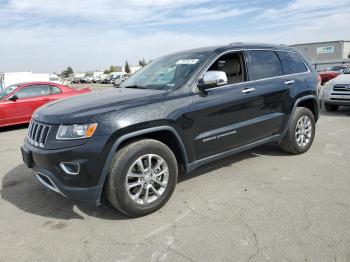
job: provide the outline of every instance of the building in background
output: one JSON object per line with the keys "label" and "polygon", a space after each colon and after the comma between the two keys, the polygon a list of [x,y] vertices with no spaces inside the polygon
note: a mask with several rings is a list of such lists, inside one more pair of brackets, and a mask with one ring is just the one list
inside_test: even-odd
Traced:
{"label": "building in background", "polygon": [[313,43],[297,44],[291,46],[297,49],[310,61],[317,71],[325,70],[331,66],[343,64],[350,63],[350,41],[339,40],[341,41],[317,42]]}

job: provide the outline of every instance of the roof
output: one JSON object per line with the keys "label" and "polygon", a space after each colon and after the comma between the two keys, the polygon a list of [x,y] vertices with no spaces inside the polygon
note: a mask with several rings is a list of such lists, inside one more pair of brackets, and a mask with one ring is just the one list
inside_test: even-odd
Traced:
{"label": "roof", "polygon": [[214,46],[204,47],[176,52],[176,53],[193,52],[215,52],[215,51],[219,52],[228,50],[241,49],[264,49],[281,50],[286,50],[290,49],[290,47],[286,45],[269,44],[261,43],[250,43],[240,42],[237,42],[226,45],[220,45]]}

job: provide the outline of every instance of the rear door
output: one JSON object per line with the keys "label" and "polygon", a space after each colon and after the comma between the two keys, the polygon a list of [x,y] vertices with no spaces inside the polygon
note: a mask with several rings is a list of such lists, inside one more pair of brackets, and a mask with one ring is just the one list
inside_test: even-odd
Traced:
{"label": "rear door", "polygon": [[51,93],[48,85],[30,85],[22,88],[14,92],[12,95],[16,95],[18,98],[17,100],[13,101],[6,99],[2,104],[2,109],[3,121],[5,125],[29,122],[34,111],[39,107],[43,105],[49,101]]}
{"label": "rear door", "polygon": [[282,66],[279,58],[276,52],[272,50],[252,50],[247,51],[248,63],[248,69],[249,81],[254,83],[254,87],[260,98],[256,113],[257,118],[255,127],[256,131],[254,137],[252,137],[251,141],[259,140],[279,134],[283,132],[284,123],[289,118],[290,98],[290,85],[294,83],[288,83],[284,75]]}

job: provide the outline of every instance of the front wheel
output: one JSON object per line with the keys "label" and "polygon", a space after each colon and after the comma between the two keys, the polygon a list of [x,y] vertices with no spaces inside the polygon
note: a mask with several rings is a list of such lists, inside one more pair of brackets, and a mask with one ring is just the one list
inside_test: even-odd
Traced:
{"label": "front wheel", "polygon": [[178,174],[178,170],[176,158],[170,148],[158,141],[149,139],[145,139],[128,144],[119,151],[114,156],[106,187],[107,198],[112,205],[117,209],[128,216],[135,217],[143,216],[151,213],[161,208],[170,198],[176,186]]}
{"label": "front wheel", "polygon": [[312,112],[307,108],[301,107],[297,107],[291,120],[286,134],[280,143],[281,149],[286,152],[292,154],[301,154],[309,150],[313,142],[315,134],[315,120]]}

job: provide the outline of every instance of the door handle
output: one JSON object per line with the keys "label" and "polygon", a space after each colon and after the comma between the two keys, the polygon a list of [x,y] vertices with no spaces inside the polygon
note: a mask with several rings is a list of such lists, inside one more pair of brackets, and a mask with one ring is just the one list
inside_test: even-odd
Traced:
{"label": "door handle", "polygon": [[295,82],[295,80],[289,80],[283,83],[286,85],[294,84]]}
{"label": "door handle", "polygon": [[250,93],[255,91],[257,89],[253,88],[246,88],[241,91],[243,93]]}

